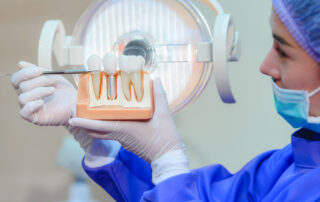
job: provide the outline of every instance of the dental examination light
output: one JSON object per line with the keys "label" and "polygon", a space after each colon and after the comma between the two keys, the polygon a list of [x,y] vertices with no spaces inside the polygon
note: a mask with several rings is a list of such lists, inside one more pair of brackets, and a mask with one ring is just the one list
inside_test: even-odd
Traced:
{"label": "dental examination light", "polygon": [[[144,70],[150,73],[153,78],[159,77],[164,85],[170,107],[172,113],[176,113],[199,97],[205,88],[213,72],[219,94],[224,103],[235,103],[229,82],[227,66],[228,62],[238,61],[238,33],[235,29],[231,15],[225,13],[219,3],[213,0],[96,0],[83,14],[76,24],[72,36],[67,36],[62,22],[58,20],[50,20],[45,23],[40,37],[38,55],[38,65],[47,68],[52,68],[53,54],[59,66],[68,66],[75,69],[87,68],[86,62],[91,55],[95,54],[101,57],[109,52],[117,56],[128,55],[142,56],[145,61]],[[213,16],[208,18],[204,12],[204,8],[212,11]],[[74,75],[74,81],[78,83],[79,75]]]}

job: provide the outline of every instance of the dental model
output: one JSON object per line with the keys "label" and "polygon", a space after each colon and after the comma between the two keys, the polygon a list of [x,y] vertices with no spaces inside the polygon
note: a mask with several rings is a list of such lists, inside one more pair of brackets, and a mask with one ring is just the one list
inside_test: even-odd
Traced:
{"label": "dental model", "polygon": [[104,68],[108,75],[108,83],[107,87],[108,91],[107,93],[108,97],[109,100],[113,100],[116,99],[117,95],[117,80],[115,75],[117,72],[117,59],[115,55],[108,53],[110,54],[105,54],[103,58],[103,62]]}
{"label": "dental model", "polygon": [[143,67],[145,63],[144,57],[140,56],[129,56],[121,55],[120,57],[119,64],[121,72],[121,80],[122,90],[128,102],[132,99],[131,90],[131,86],[133,86],[135,94],[136,99],[139,103],[142,100],[143,96]]}
{"label": "dental model", "polygon": [[117,57],[109,53],[104,55],[103,59],[96,55],[90,56],[87,62],[89,70],[98,70],[102,72],[98,73],[85,73],[80,75],[78,86],[77,115],[79,117],[91,119],[106,120],[147,120],[152,118],[154,112],[153,95],[153,83],[149,73],[143,71],[145,61],[143,57],[139,56],[120,56],[119,61],[119,70],[117,70]]}
{"label": "dental model", "polygon": [[[94,93],[97,99],[100,99],[102,86],[101,87],[102,83],[103,82],[99,82],[102,80],[102,76],[103,76],[102,72],[94,72],[96,73],[91,73],[92,85],[93,85]],[[100,57],[97,55],[94,55],[90,56],[87,62],[88,68],[91,70],[96,70],[101,71],[102,62]]]}

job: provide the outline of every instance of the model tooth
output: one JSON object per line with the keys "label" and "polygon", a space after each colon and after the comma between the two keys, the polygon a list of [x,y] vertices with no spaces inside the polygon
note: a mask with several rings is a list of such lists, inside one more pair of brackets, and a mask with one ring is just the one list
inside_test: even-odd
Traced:
{"label": "model tooth", "polygon": [[116,56],[110,53],[104,55],[103,60],[104,70],[109,74],[115,74],[117,71],[117,60]]}
{"label": "model tooth", "polygon": [[135,94],[136,95],[136,99],[138,102],[142,100],[143,96],[143,72],[142,72],[145,61],[143,57],[141,56],[121,56],[120,59],[120,67],[122,71],[121,75],[122,83],[122,90],[128,101],[132,100],[131,99],[131,85],[133,85]]}
{"label": "model tooth", "polygon": [[119,61],[119,67],[121,71],[121,83],[122,91],[125,96],[128,102],[129,101],[131,100],[131,85],[129,77],[129,74],[126,72],[128,64],[128,56],[121,55]]}
{"label": "model tooth", "polygon": [[92,79],[94,94],[95,92],[95,97],[98,99],[100,99],[102,86],[102,73],[92,73],[91,77]]}
{"label": "model tooth", "polygon": [[130,77],[130,81],[131,80],[135,90],[136,99],[138,102],[142,100],[143,95],[143,91],[142,74],[141,72],[135,72],[131,73],[129,77]]}
{"label": "model tooth", "polygon": [[[95,73],[91,73],[91,77],[93,86],[94,94],[95,92],[95,97],[98,99],[100,99],[101,94],[102,82],[102,73],[100,72],[93,72]],[[97,55],[91,55],[87,61],[89,71],[90,70],[101,71],[102,63],[101,58]]]}
{"label": "model tooth", "polygon": [[106,54],[103,58],[103,63],[105,71],[109,74],[108,78],[108,82],[107,89],[108,89],[107,93],[108,99],[112,100],[116,99],[117,95],[117,93],[116,87],[117,89],[116,83],[117,85],[116,79],[114,74],[117,72],[117,59],[115,55],[108,53],[110,54]]}
{"label": "model tooth", "polygon": [[136,71],[131,73],[130,76],[130,80],[131,80],[135,90],[136,99],[139,103],[142,100],[143,96],[143,90],[144,92],[143,85],[143,72],[142,72],[145,61],[143,57],[142,56],[138,56],[134,58],[132,62],[136,67],[135,66]]}

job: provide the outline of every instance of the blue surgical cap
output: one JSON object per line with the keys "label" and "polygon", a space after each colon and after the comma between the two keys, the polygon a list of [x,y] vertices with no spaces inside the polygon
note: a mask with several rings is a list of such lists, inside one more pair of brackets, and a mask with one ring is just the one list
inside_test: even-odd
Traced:
{"label": "blue surgical cap", "polygon": [[273,6],[279,17],[290,33],[302,48],[320,64],[320,0],[272,0]]}

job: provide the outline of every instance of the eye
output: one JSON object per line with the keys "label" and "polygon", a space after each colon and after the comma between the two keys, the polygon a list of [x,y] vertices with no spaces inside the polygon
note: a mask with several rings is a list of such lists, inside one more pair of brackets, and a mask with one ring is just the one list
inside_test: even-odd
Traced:
{"label": "eye", "polygon": [[288,56],[285,52],[281,50],[279,46],[275,44],[274,47],[278,54],[281,58],[287,58]]}
{"label": "eye", "polygon": [[276,50],[281,58],[286,58],[287,56],[288,55],[279,48],[276,48]]}

